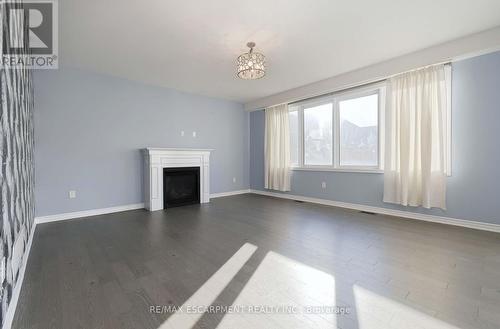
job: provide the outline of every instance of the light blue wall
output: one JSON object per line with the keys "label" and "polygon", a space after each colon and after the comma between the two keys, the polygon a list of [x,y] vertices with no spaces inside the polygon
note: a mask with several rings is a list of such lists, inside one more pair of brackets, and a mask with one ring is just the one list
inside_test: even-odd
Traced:
{"label": "light blue wall", "polygon": [[[421,208],[405,207],[382,203],[383,189],[383,174],[325,172],[314,172],[294,171],[292,177],[292,194],[403,210],[500,224],[500,172],[498,168],[500,161],[500,139],[499,135],[500,119],[500,52],[497,52],[454,63],[453,68],[452,93],[452,175],[448,180],[447,191],[447,211],[436,209],[429,210]],[[257,111],[250,114],[250,157],[251,161],[250,178],[251,189],[263,190],[264,174],[264,111]],[[327,190],[321,189],[321,181],[327,182]]]}
{"label": "light blue wall", "polygon": [[[190,94],[168,89],[144,85],[126,80],[73,69],[61,69],[56,71],[38,71],[34,73],[35,105],[35,176],[36,212],[37,216],[116,206],[143,202],[143,167],[140,149],[146,147],[186,147],[215,149],[211,157],[211,193],[247,189],[249,185],[248,156],[248,114],[239,103]],[[68,199],[68,190],[77,190],[77,199]],[[191,136],[192,130],[197,132],[196,139]],[[185,130],[185,136],[181,138],[180,131]],[[232,182],[233,177],[237,177],[237,183]]]}

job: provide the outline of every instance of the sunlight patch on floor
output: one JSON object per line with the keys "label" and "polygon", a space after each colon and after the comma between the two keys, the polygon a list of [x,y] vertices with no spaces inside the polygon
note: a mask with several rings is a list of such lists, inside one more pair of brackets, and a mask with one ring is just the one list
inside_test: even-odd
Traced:
{"label": "sunlight patch on floor", "polygon": [[[200,307],[206,307],[210,306],[231,281],[253,254],[257,250],[256,246],[249,243],[245,243],[229,260],[200,287],[183,305],[180,309],[186,310],[193,306]],[[204,313],[199,313],[180,311],[170,316],[158,329],[187,329],[192,328]]]}
{"label": "sunlight patch on floor", "polygon": [[359,329],[378,329],[382,328],[393,329],[459,329],[459,328],[422,312],[388,298],[379,295],[358,285],[353,285]]}
{"label": "sunlight patch on floor", "polygon": [[[217,328],[221,329],[230,328],[336,328],[336,315],[330,311],[335,308],[335,281],[333,276],[273,252],[269,252],[262,261],[232,305],[245,309],[258,308],[253,312],[230,313],[225,315]],[[330,307],[325,313],[325,307]]]}

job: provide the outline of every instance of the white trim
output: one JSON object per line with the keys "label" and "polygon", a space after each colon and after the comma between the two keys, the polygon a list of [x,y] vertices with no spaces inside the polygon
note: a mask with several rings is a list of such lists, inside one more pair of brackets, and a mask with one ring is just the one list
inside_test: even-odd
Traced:
{"label": "white trim", "polygon": [[1,329],[9,329],[11,328],[17,306],[23,282],[28,259],[30,254],[33,238],[36,227],[36,220],[33,221],[33,226],[27,242],[27,246],[24,253],[21,266],[19,270],[19,273],[17,281],[13,289],[11,299],[9,303],[7,311],[5,315],[4,322]]}
{"label": "white trim", "polygon": [[225,197],[230,196],[243,194],[250,193],[250,189],[242,189],[244,190],[239,190],[223,192],[210,194],[210,198],[214,198]]}
{"label": "white trim", "polygon": [[152,147],[148,147],[142,150],[148,154],[163,154],[166,152],[185,152],[189,154],[191,153],[208,152],[214,151],[216,149],[205,149],[185,148],[162,148]]}
{"label": "white trim", "polygon": [[[312,108],[320,106],[331,103],[333,104],[334,101],[338,94],[336,93],[327,93],[329,94],[321,95],[316,97],[303,100],[298,102],[294,102],[293,104],[290,104],[290,106],[298,106],[299,108],[306,109]],[[332,110],[333,112],[333,108],[332,106]]]}
{"label": "white trim", "polygon": [[199,167],[199,181],[200,203],[208,203],[210,199],[210,154],[214,149],[190,149],[168,148],[147,148],[143,150],[145,174],[144,181],[144,192],[145,208],[151,211],[164,209],[163,188],[163,172],[164,168],[188,167]]}
{"label": "white trim", "polygon": [[71,219],[85,217],[95,216],[100,215],[131,210],[142,209],[144,208],[144,203],[138,203],[136,204],[132,204],[112,207],[96,209],[81,211],[66,213],[37,217],[35,217],[35,223],[38,224],[51,222]]}
{"label": "white trim", "polygon": [[384,170],[373,167],[343,167],[337,168],[330,166],[308,166],[302,167],[292,166],[291,169],[293,171],[301,171],[332,172],[356,173],[366,173],[383,174]]}
{"label": "white trim", "polygon": [[287,194],[265,191],[251,189],[251,193],[268,196],[286,199],[308,202],[318,204],[331,206],[376,213],[386,215],[419,220],[450,225],[451,225],[500,233],[500,225],[491,223],[482,222],[432,215],[398,210],[364,205],[316,198]]}
{"label": "white trim", "polygon": [[[321,97],[306,100],[289,105],[289,112],[293,112],[297,111],[298,119],[298,133],[299,139],[297,147],[298,159],[298,163],[292,166],[291,170],[322,171],[357,172],[378,173],[383,172],[385,136],[386,89],[387,85],[385,81],[381,82],[325,95]],[[377,148],[378,152],[377,157],[377,163],[375,166],[347,165],[341,165],[341,147],[340,143],[341,131],[340,110],[339,103],[343,101],[364,97],[376,94],[378,98],[377,117]],[[333,131],[332,140],[332,164],[326,165],[309,165],[305,163],[305,126],[304,124],[305,110],[327,104],[331,104],[332,108],[332,127]]]}

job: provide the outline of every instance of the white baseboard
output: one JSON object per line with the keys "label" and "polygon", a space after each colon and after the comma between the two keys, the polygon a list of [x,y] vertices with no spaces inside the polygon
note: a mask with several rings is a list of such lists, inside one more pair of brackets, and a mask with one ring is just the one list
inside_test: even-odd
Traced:
{"label": "white baseboard", "polygon": [[[36,217],[34,222],[38,224],[71,219],[77,218],[94,216],[130,210],[141,209],[145,207],[144,203],[139,203],[137,204],[131,204],[127,205],[96,209],[66,213]],[[210,194],[210,198],[214,198],[223,197],[241,194],[250,193],[250,189],[240,190],[232,191]]]}
{"label": "white baseboard", "polygon": [[35,217],[35,223],[38,224],[77,218],[93,216],[131,210],[140,209],[144,209],[144,203],[138,203],[136,204],[132,204],[112,207],[96,209],[81,211],[66,213],[44,216],[39,217]]}
{"label": "white baseboard", "polygon": [[216,198],[229,196],[242,194],[249,193],[250,193],[250,189],[245,189],[241,190],[231,191],[226,192],[216,193],[210,194],[210,198]]}
{"label": "white baseboard", "polygon": [[29,235],[25,252],[23,256],[21,265],[19,269],[19,273],[17,281],[13,288],[11,300],[10,300],[7,311],[5,315],[4,320],[2,327],[4,329],[10,329],[13,321],[23,282],[28,260],[30,253],[31,248],[34,234],[36,227],[36,223],[34,220],[33,225],[30,235]]}
{"label": "white baseboard", "polygon": [[250,193],[287,199],[307,202],[331,206],[376,213],[386,215],[406,218],[438,223],[451,225],[500,233],[500,225],[490,223],[445,217],[412,212],[398,210],[380,207],[370,206],[358,204],[308,197],[296,195],[250,189]]}

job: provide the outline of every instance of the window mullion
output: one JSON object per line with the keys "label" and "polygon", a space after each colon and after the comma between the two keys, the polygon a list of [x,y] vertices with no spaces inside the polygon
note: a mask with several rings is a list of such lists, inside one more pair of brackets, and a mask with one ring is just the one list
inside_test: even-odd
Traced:
{"label": "window mullion", "polygon": [[304,135],[305,137],[304,130],[304,113],[303,106],[300,106],[299,110],[299,167],[304,167],[305,162],[304,155],[305,154],[304,149]]}
{"label": "window mullion", "polygon": [[332,145],[333,157],[333,167],[338,169],[339,165],[339,159],[340,139],[339,141],[340,135],[340,130],[338,108],[338,102],[336,98],[334,98],[333,101],[333,130],[334,130],[332,135],[333,141]]}

